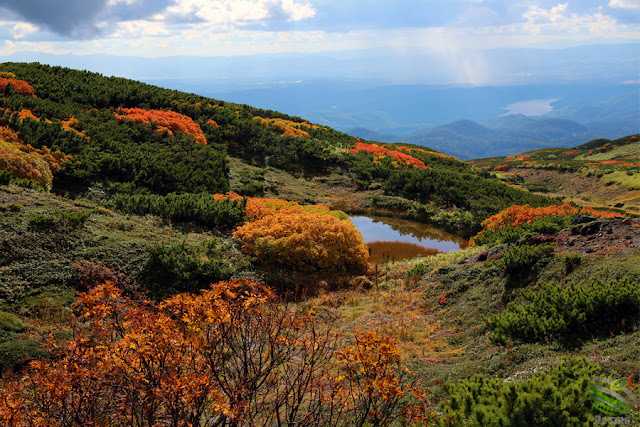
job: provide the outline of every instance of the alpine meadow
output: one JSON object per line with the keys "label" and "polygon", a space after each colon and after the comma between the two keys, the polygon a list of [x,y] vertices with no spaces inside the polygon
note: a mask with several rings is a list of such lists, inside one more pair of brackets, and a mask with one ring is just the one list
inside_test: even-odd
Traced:
{"label": "alpine meadow", "polygon": [[[543,149],[516,155],[464,161],[424,146],[368,141],[289,115],[85,71],[33,63],[0,63],[0,224],[0,424],[8,426],[208,426],[292,425],[354,426],[447,425],[590,425],[600,415],[590,388],[595,376],[627,381],[618,388],[637,394],[640,362],[640,135],[590,141],[571,149]],[[349,216],[354,214],[404,219],[435,226],[467,242],[458,250],[376,258]],[[634,408],[623,414],[630,423],[640,422],[639,413]]]}

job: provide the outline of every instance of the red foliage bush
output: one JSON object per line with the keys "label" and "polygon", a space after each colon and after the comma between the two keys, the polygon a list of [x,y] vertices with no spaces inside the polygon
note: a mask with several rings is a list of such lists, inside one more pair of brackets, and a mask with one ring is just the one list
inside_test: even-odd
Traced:
{"label": "red foliage bush", "polygon": [[152,125],[150,124],[155,123],[159,132],[167,131],[171,135],[175,132],[181,132],[194,138],[199,143],[206,145],[207,142],[200,126],[189,117],[172,111],[165,111],[152,109],[148,110],[137,108],[126,108],[114,113],[116,118],[119,120],[127,119],[132,120],[138,124],[142,123]]}
{"label": "red foliage bush", "polygon": [[482,226],[486,229],[501,229],[510,226],[518,227],[523,224],[527,223],[531,224],[535,220],[549,215],[570,216],[576,214],[585,214],[600,218],[623,217],[625,216],[616,212],[599,211],[592,208],[571,206],[567,203],[560,205],[553,205],[545,207],[533,208],[528,205],[521,206],[519,205],[514,205],[488,218],[482,222]]}
{"label": "red foliage bush", "polygon": [[8,78],[0,77],[0,91],[4,91],[6,87],[10,84],[14,90],[24,96],[29,96],[36,97],[35,90],[28,82],[21,80],[13,78]]}
{"label": "red foliage bush", "polygon": [[379,145],[357,142],[355,149],[348,149],[347,151],[354,153],[361,151],[365,151],[378,156],[383,156],[387,155],[400,162],[413,165],[414,166],[421,169],[432,169],[426,165],[422,161],[400,151],[394,150],[390,150]]}
{"label": "red foliage bush", "polygon": [[81,263],[75,263],[73,266],[79,277],[81,287],[86,290],[90,290],[107,282],[111,282],[121,290],[128,294],[135,293],[138,287],[133,279],[120,271],[109,267],[102,262],[96,263],[89,261],[85,261]]}

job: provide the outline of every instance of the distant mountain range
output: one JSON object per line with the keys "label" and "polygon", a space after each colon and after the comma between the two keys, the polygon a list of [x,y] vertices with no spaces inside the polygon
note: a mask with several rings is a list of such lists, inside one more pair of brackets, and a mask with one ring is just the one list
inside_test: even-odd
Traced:
{"label": "distant mountain range", "polygon": [[[402,142],[425,146],[457,157],[464,160],[497,156],[502,156],[551,147],[573,147],[584,141],[600,137],[609,132],[616,133],[627,130],[615,126],[614,121],[609,122],[605,120],[584,125],[572,120],[549,117],[533,118],[518,113],[493,119],[482,124],[469,120],[460,120],[440,126],[429,128],[403,135],[396,135],[381,133],[360,127],[350,129],[347,133],[367,140],[383,142]],[[638,132],[637,128],[628,133]],[[631,119],[628,123],[634,123]]]}

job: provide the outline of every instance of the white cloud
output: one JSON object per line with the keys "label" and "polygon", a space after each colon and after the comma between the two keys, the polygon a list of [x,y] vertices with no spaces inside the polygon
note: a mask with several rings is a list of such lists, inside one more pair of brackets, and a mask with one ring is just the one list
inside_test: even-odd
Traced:
{"label": "white cloud", "polygon": [[568,3],[562,3],[549,9],[544,9],[537,6],[530,6],[523,16],[526,21],[523,26],[524,31],[533,34],[576,33],[585,32],[595,33],[618,32],[621,28],[613,17],[603,14],[600,8],[596,13],[588,15],[566,14]]}
{"label": "white cloud", "polygon": [[38,27],[30,23],[26,22],[18,22],[14,26],[10,31],[13,36],[16,40],[23,38],[38,31]]}
{"label": "white cloud", "polygon": [[163,22],[159,22],[140,20],[136,20],[134,21],[125,21],[117,24],[118,29],[117,30],[112,37],[117,38],[131,39],[139,37],[160,36],[165,36],[170,34]]}
{"label": "white cloud", "polygon": [[533,24],[551,22],[557,22],[560,20],[564,19],[563,12],[567,9],[568,3],[563,3],[556,6],[548,10],[541,8],[537,6],[530,6],[528,10],[522,16],[526,19],[528,24]]}
{"label": "white cloud", "polygon": [[168,21],[175,19],[191,19],[196,18],[205,22],[225,28],[246,24],[265,23],[272,21],[297,21],[315,16],[316,10],[308,3],[301,3],[293,0],[177,0],[177,3],[154,17],[155,20]]}
{"label": "white cloud", "polygon": [[639,9],[640,9],[640,0],[610,0],[608,6],[614,8]]}

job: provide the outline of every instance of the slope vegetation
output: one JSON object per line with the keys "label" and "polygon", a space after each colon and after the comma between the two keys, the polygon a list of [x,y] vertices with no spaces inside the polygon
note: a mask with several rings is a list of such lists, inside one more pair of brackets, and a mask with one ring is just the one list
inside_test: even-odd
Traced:
{"label": "slope vegetation", "polygon": [[[583,208],[518,188],[505,180],[520,181],[509,169],[524,159],[494,159],[500,175],[485,169],[490,164],[469,164],[426,147],[365,141],[291,116],[95,74],[36,64],[0,64],[1,74],[26,83],[33,91],[7,84],[0,98],[0,387],[0,424],[13,426],[90,425],[423,425],[483,425],[490,419],[505,425],[575,425],[593,422],[596,413],[587,388],[592,375],[627,377],[631,391],[638,372],[639,222],[623,213]],[[414,218],[476,237],[467,250],[373,266],[362,237],[344,211]],[[585,144],[566,165],[626,168],[635,154],[631,139]],[[615,158],[597,158],[616,150]]]}

